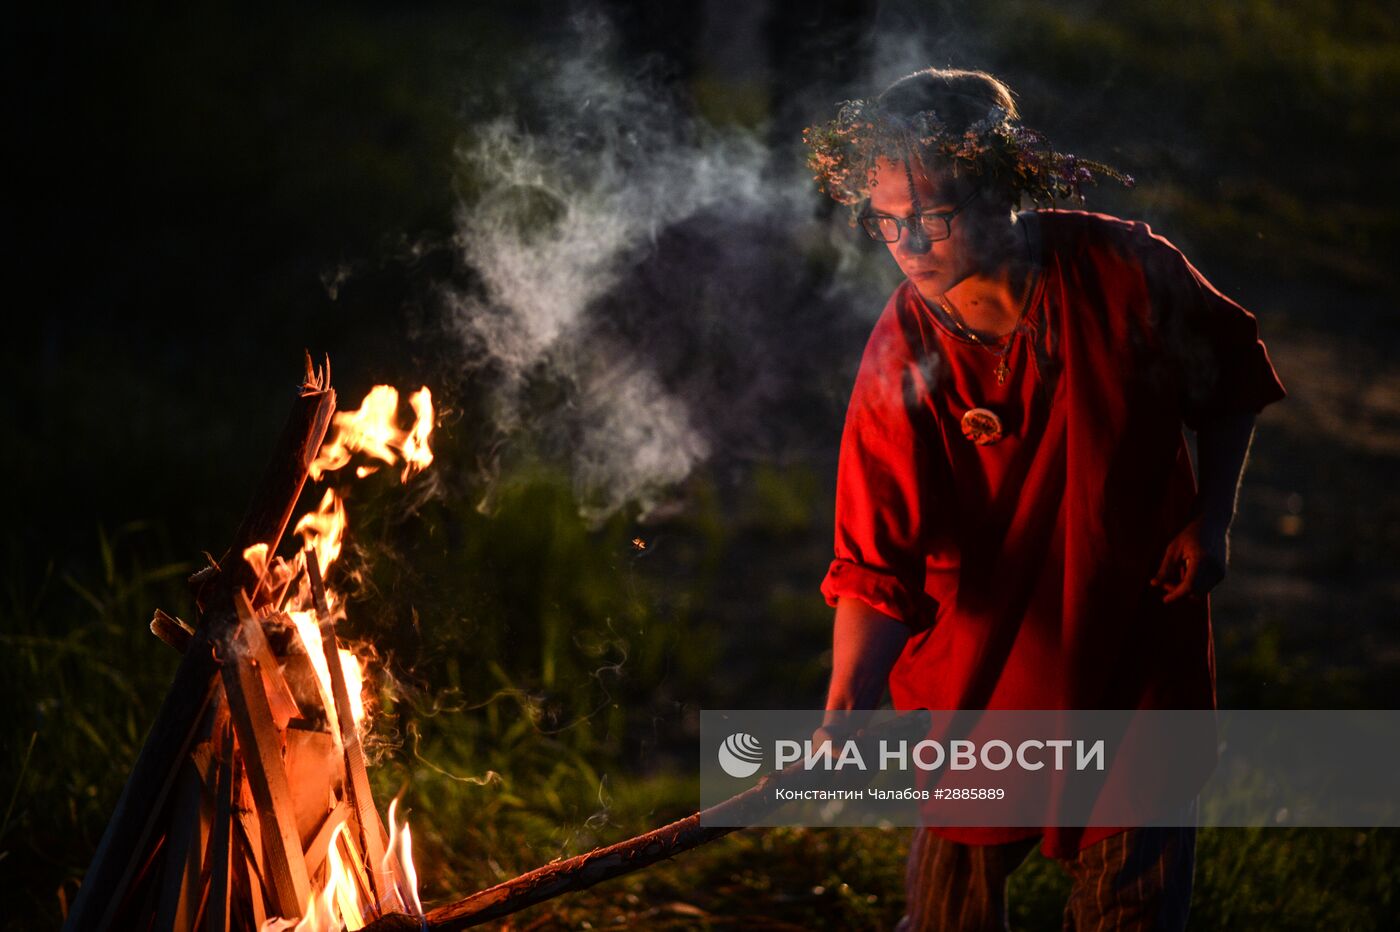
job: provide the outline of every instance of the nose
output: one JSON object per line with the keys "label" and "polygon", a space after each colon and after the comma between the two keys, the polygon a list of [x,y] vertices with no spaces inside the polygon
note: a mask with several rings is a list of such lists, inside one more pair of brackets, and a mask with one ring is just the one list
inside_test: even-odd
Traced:
{"label": "nose", "polygon": [[912,255],[922,255],[928,253],[931,248],[931,242],[927,235],[917,224],[906,230],[905,235],[901,237],[900,251]]}

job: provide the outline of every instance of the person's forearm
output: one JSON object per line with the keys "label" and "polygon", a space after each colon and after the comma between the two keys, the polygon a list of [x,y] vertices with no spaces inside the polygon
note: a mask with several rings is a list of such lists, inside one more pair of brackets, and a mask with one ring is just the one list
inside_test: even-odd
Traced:
{"label": "person's forearm", "polygon": [[889,674],[908,640],[909,630],[904,624],[857,599],[842,596],[836,608],[833,641],[833,667],[826,708],[830,710],[873,709],[879,706],[883,698]]}
{"label": "person's forearm", "polygon": [[1210,531],[1220,534],[1227,533],[1235,513],[1238,492],[1254,429],[1255,415],[1250,413],[1223,416],[1201,425],[1197,435],[1199,467],[1199,492],[1200,510],[1203,526]]}

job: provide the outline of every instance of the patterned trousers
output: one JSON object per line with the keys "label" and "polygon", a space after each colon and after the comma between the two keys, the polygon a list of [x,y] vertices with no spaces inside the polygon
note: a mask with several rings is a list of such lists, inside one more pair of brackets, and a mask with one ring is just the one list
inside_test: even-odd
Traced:
{"label": "patterned trousers", "polygon": [[[1195,859],[1194,805],[1188,827],[1151,827],[1126,830],[1085,848],[1072,859],[1057,861],[1072,877],[1072,890],[1064,912],[1064,932],[1184,930],[1190,903]],[[943,839],[926,829],[916,829],[906,871],[907,911],[896,932],[1002,932],[1007,929],[1006,879],[1041,841],[1038,837],[1000,845],[967,845]]]}

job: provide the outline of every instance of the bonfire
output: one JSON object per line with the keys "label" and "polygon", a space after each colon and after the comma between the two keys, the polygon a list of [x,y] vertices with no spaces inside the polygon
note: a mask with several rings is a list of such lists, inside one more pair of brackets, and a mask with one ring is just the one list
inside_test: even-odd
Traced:
{"label": "bonfire", "polygon": [[[348,518],[339,486],[391,467],[407,483],[432,463],[433,396],[423,387],[405,400],[413,420],[400,426],[401,400],[396,388],[377,385],[354,411],[337,413],[327,365],[315,370],[308,356],[306,376],[271,461],[227,554],[190,578],[196,610],[193,625],[157,609],[150,630],[182,654],[180,666],[120,798],[66,922],[68,930],[253,930],[257,932],[432,929],[447,932],[481,923],[633,871],[728,834],[777,806],[777,786],[799,788],[819,778],[796,765],[765,776],[754,786],[724,803],[629,839],[548,865],[426,912],[420,902],[410,829],[391,802],[383,819],[372,795],[362,740],[368,727],[367,672],[357,652],[341,640],[336,626],[346,618],[346,602],[325,580],[340,555]],[[327,485],[317,504],[292,526],[301,545],[284,556],[279,547],[308,481]]]}
{"label": "bonfire", "polygon": [[[398,821],[394,802],[382,820],[372,795],[362,742],[368,724],[365,665],[336,632],[345,615],[345,600],[324,580],[340,555],[347,522],[342,485],[393,467],[405,483],[431,464],[432,398],[426,386],[407,398],[412,424],[400,427],[400,395],[392,386],[376,386],[355,411],[335,413],[335,394],[329,383],[329,363],[317,372],[308,358],[306,375],[276,454],[228,553],[191,578],[197,617],[193,626],[157,609],[152,632],[183,654],[177,675],[125,789],[68,919],[68,928],[247,929],[268,932],[359,929],[383,914],[421,916],[409,826]],[[316,506],[293,525],[301,546],[284,557],[279,545],[307,480],[327,485]]]}

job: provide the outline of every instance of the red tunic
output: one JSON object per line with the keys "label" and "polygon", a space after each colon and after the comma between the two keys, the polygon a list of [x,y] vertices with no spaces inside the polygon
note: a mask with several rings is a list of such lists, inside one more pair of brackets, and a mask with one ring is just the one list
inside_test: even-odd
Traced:
{"label": "red tunic", "polygon": [[[1177,249],[1146,226],[1086,212],[1047,210],[1021,214],[1040,250],[1039,273],[1023,323],[1006,357],[1010,375],[998,386],[993,353],[945,329],[907,280],[896,290],[870,336],[849,405],[838,470],[835,557],[821,588],[829,603],[851,596],[907,624],[913,632],[889,679],[897,709],[1194,709],[1215,707],[1214,663],[1208,600],[1161,604],[1161,591],[1148,587],[1167,546],[1191,518],[1196,486],[1183,430],[1217,413],[1257,411],[1286,395],[1258,335],[1255,317],[1212,287]],[[990,407],[1003,422],[1003,440],[979,447],[963,436],[960,419],[971,407]],[[1113,833],[1113,829],[1046,829],[1045,854],[1062,857]],[[1038,828],[937,828],[940,835],[986,845],[1041,834]]]}

